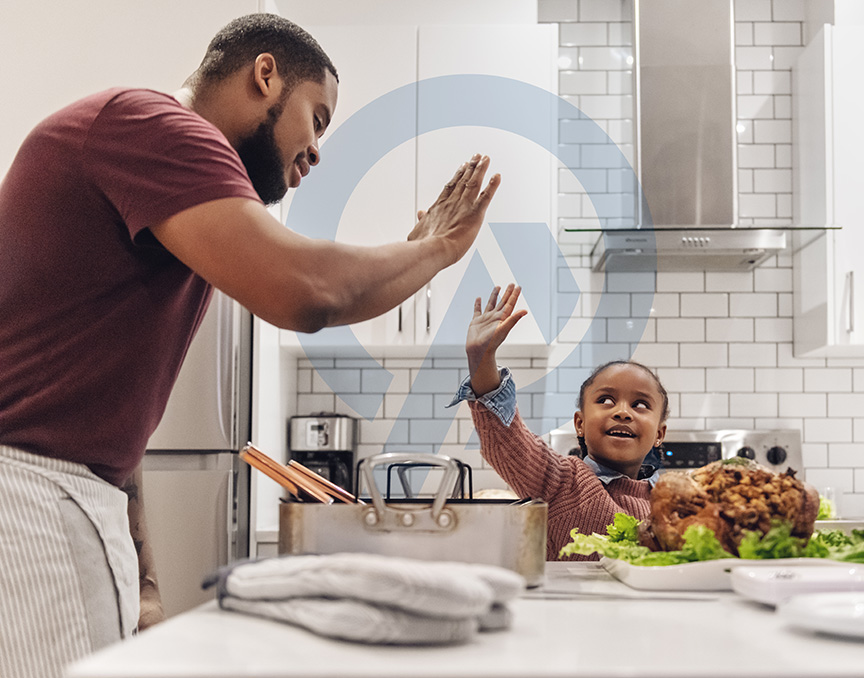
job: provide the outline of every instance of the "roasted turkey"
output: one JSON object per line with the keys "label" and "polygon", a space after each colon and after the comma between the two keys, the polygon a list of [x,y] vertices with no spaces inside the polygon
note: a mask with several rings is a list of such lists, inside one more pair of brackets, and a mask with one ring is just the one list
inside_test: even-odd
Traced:
{"label": "roasted turkey", "polygon": [[792,468],[780,474],[743,457],[715,462],[689,472],[667,472],[660,477],[650,495],[650,517],[640,525],[640,543],[656,551],[680,550],[684,542],[683,533],[691,525],[704,525],[712,530],[726,551],[736,555],[745,530],[757,531],[764,534],[771,528],[773,521],[782,520],[791,524],[793,536],[807,538],[811,537],[819,506],[819,494],[814,488],[797,479]]}

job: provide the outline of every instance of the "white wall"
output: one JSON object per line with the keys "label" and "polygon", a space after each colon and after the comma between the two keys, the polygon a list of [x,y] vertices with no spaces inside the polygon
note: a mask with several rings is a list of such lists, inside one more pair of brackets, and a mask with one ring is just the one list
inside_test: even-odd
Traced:
{"label": "white wall", "polygon": [[4,175],[25,136],[35,124],[54,111],[83,96],[114,86],[142,86],[169,92],[175,90],[198,65],[210,40],[219,28],[235,17],[258,10],[258,0],[40,0],[36,2],[4,2],[0,22],[0,89],[3,99],[0,109],[0,176]]}
{"label": "white wall", "polygon": [[505,24],[537,23],[537,0],[307,0],[268,0],[284,16],[301,25],[388,25],[459,24],[463,25],[496,23]]}

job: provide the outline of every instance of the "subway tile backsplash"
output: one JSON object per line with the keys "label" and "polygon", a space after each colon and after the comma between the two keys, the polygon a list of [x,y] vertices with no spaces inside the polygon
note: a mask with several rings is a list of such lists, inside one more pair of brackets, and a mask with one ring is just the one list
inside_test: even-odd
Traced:
{"label": "subway tile backsplash", "polygon": [[[670,393],[670,429],[741,428],[801,428],[806,479],[818,488],[833,487],[850,513],[864,513],[864,360],[797,358],[792,353],[792,258],[784,253],[750,273],[714,272],[658,273],[650,316],[641,336],[632,336],[631,309],[642,307],[632,287],[607,291],[602,321],[594,320],[600,295],[589,270],[587,240],[566,250],[568,264],[574,274],[559,276],[564,282],[578,281],[582,293],[573,318],[560,318],[560,344],[579,344],[584,365],[625,353],[655,368]],[[792,168],[791,67],[803,44],[803,0],[737,0],[735,27],[738,107],[739,221],[744,226],[791,224]],[[474,488],[505,486],[481,460],[466,404],[453,411],[445,408],[467,370],[464,361],[441,360],[434,370],[420,370],[422,360],[384,359],[384,366],[395,376],[389,387],[375,374],[333,363],[344,389],[373,394],[387,393],[376,421],[360,421],[360,456],[378,453],[387,447],[450,454],[474,466]],[[559,23],[559,93],[592,117],[632,159],[633,130],[631,1],[627,0],[538,0],[540,21]],[[551,358],[524,358],[502,361],[512,367],[520,387],[518,399],[522,417],[540,434],[572,418],[583,372],[562,370],[549,377],[540,392],[530,386],[549,371]],[[581,186],[565,168],[559,172],[558,226],[583,226],[596,221],[586,191],[620,202],[620,217],[630,217],[619,170],[598,168],[580,175],[592,185]],[[298,369],[298,412],[331,410],[355,414],[315,376],[311,363],[301,359]],[[579,121],[561,121],[560,143],[579,138]]]}

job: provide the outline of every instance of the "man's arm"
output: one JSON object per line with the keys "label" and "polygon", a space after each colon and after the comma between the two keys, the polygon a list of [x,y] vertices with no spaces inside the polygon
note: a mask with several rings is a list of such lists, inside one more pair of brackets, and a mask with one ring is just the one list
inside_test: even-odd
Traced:
{"label": "man's arm", "polygon": [[437,272],[459,260],[471,246],[484,219],[486,210],[501,180],[495,174],[484,190],[480,191],[489,160],[476,156],[458,170],[434,204],[421,217],[406,241],[375,247],[361,247],[307,238],[285,228],[260,204],[249,199],[229,198],[201,204],[180,212],[150,230],[165,247],[198,274],[264,320],[285,329],[312,332],[324,327],[353,323],[375,317],[397,306],[427,283]]}
{"label": "man's arm", "polygon": [[165,619],[153,559],[145,517],[142,491],[142,468],[140,464],[122,489],[128,495],[128,505],[127,510],[131,534],[138,556],[139,568],[140,612],[138,626],[139,630],[143,630]]}

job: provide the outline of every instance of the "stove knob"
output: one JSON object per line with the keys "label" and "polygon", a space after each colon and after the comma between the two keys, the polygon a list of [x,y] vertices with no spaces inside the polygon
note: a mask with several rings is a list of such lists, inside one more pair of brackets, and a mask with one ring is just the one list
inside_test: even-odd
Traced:
{"label": "stove knob", "polygon": [[787,453],[785,449],[775,445],[768,450],[766,456],[769,463],[773,465],[778,465],[783,463],[787,458]]}
{"label": "stove knob", "polygon": [[755,451],[752,447],[748,446],[744,446],[737,451],[737,457],[743,457],[749,459],[755,459]]}

